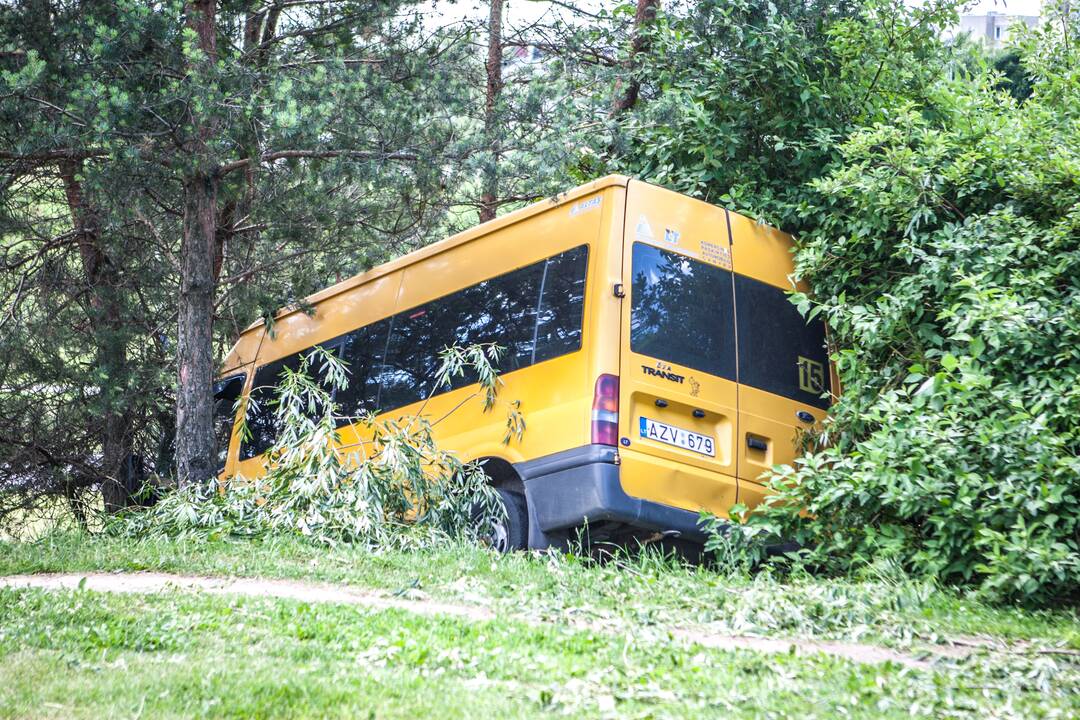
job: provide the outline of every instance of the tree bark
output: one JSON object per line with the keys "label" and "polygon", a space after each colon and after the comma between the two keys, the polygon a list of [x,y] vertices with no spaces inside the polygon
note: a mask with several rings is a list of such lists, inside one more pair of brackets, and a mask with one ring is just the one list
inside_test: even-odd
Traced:
{"label": "tree bark", "polygon": [[484,114],[484,141],[489,154],[488,164],[484,167],[479,217],[480,223],[494,219],[496,215],[498,186],[498,129],[497,106],[503,86],[502,69],[502,22],[503,0],[491,0],[488,27],[489,32],[488,53],[486,65],[486,90]]}
{"label": "tree bark", "polygon": [[646,25],[654,20],[660,4],[659,0],[637,0],[632,40],[629,55],[623,66],[627,76],[626,82],[619,80],[616,84],[614,101],[612,107],[612,115],[617,115],[633,108],[637,103],[640,91],[640,80],[638,76],[638,56],[648,50],[648,39],[644,30]]}
{"label": "tree bark", "polygon": [[186,179],[184,185],[185,201],[181,258],[181,284],[179,304],[177,353],[178,368],[176,450],[178,483],[182,486],[189,483],[204,481],[212,475],[212,457],[213,450],[211,385],[213,380],[212,323],[217,212],[218,180],[215,173],[197,173]]}
{"label": "tree bark", "polygon": [[89,321],[95,346],[95,359],[102,378],[97,398],[101,418],[100,433],[102,453],[99,469],[101,491],[107,512],[114,512],[130,504],[133,492],[137,491],[127,470],[129,459],[133,451],[132,442],[133,433],[129,399],[127,393],[130,370],[123,340],[123,315],[119,296],[117,269],[103,247],[100,225],[96,214],[85,196],[79,176],[83,165],[80,160],[67,160],[57,163],[78,244],[80,258],[90,297]]}
{"label": "tree bark", "polygon": [[[181,275],[178,320],[177,356],[178,366],[176,436],[177,481],[180,486],[205,481],[213,475],[212,389],[213,373],[212,335],[213,299],[216,285],[214,273],[217,239],[219,172],[207,142],[216,133],[216,123],[211,112],[205,109],[200,114],[192,113],[190,120],[191,139],[187,144],[191,165],[183,181],[185,201],[180,263]],[[212,0],[198,0],[185,6],[187,24],[197,34],[201,56],[191,62],[188,71],[197,81],[216,60],[216,3]]]}

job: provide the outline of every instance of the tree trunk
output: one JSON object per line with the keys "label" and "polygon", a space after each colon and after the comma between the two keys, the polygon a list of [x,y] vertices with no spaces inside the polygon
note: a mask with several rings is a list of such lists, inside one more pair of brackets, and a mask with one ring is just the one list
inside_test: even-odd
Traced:
{"label": "tree trunk", "polygon": [[[205,108],[199,113],[192,112],[189,131],[191,138],[185,149],[190,153],[193,169],[188,171],[183,182],[185,200],[180,265],[181,278],[178,317],[177,357],[178,364],[176,435],[177,482],[180,486],[207,480],[213,475],[212,385],[213,377],[212,327],[217,229],[218,171],[207,142],[216,133],[216,123],[211,112]],[[185,6],[187,24],[197,35],[202,56],[192,60],[188,69],[198,85],[216,59],[216,5],[214,0],[197,0]]]}
{"label": "tree trunk", "polygon": [[617,115],[632,108],[636,105],[640,90],[640,83],[637,60],[639,55],[648,50],[648,40],[644,30],[645,26],[654,20],[660,4],[659,0],[637,0],[632,40],[629,56],[623,66],[627,76],[626,82],[621,80],[616,83],[615,94],[612,109],[612,115]]}
{"label": "tree trunk", "polygon": [[488,53],[486,67],[487,76],[484,118],[484,141],[489,154],[488,162],[483,171],[483,182],[479,217],[480,223],[494,219],[496,215],[498,186],[498,129],[497,104],[503,87],[502,68],[502,22],[503,0],[490,0]]}
{"label": "tree trunk", "polygon": [[132,451],[132,428],[130,400],[127,396],[130,372],[123,335],[123,315],[119,296],[117,269],[104,250],[97,215],[85,197],[79,174],[83,168],[80,161],[68,160],[58,164],[78,245],[82,267],[90,299],[89,321],[95,346],[95,360],[102,379],[97,397],[101,417],[100,434],[101,442],[100,485],[105,508],[110,513],[130,505],[132,493],[138,490],[126,471]]}
{"label": "tree trunk", "polygon": [[178,481],[180,485],[207,480],[211,476],[213,467],[212,398],[213,364],[211,327],[215,284],[213,276],[217,218],[217,177],[213,172],[195,174],[184,182],[185,201],[181,261],[181,284],[179,308],[177,353],[178,367],[176,448]]}

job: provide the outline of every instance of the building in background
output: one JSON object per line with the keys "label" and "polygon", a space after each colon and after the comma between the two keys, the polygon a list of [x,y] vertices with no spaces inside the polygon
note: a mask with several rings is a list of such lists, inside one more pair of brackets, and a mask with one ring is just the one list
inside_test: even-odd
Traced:
{"label": "building in background", "polygon": [[1034,28],[1039,22],[1040,18],[1036,15],[1017,15],[1007,14],[990,11],[984,14],[972,15],[961,15],[959,27],[955,30],[955,35],[968,34],[973,41],[980,42],[990,49],[998,49],[1008,44],[1011,28],[1018,23]]}

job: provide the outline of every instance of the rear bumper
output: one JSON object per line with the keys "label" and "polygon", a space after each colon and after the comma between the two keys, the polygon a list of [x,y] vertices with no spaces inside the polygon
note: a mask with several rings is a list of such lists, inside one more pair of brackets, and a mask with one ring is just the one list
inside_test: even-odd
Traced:
{"label": "rear bumper", "polygon": [[680,538],[703,543],[707,537],[698,524],[700,516],[696,513],[628,495],[623,489],[620,479],[620,467],[616,464],[617,448],[603,445],[587,445],[516,465],[524,481],[529,510],[531,547],[546,547],[551,544],[548,535],[587,523],[617,522],[645,530],[677,533]]}

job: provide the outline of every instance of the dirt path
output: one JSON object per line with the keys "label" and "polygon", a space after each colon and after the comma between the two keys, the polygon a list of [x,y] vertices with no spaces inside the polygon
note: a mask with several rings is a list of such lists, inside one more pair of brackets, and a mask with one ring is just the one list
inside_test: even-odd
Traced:
{"label": "dirt path", "polygon": [[[23,575],[0,577],[0,587],[63,590],[83,589],[98,592],[131,593],[149,593],[173,591],[193,591],[211,594],[286,599],[312,603],[339,603],[377,609],[395,609],[426,616],[453,616],[475,621],[496,619],[500,615],[489,608],[414,598],[340,586],[284,580],[204,577],[140,572],[136,573],[83,573]],[[920,657],[884,647],[855,643],[715,634],[702,629],[675,627],[661,629],[677,640],[723,650],[743,649],[772,654],[790,652],[792,648],[801,653],[820,653],[861,663],[875,664],[889,662],[920,669],[932,669],[935,657],[964,658],[978,649],[970,646],[932,646]],[[618,630],[583,621],[566,622],[569,627],[609,634]],[[534,619],[517,617],[511,614],[505,618],[535,624],[559,625],[557,620],[538,621]]]}
{"label": "dirt path", "polygon": [[99,592],[128,593],[149,593],[173,590],[200,591],[208,594],[287,599],[313,603],[331,603],[355,605],[377,609],[398,609],[426,616],[449,615],[476,621],[491,620],[495,614],[481,607],[395,597],[375,592],[322,584],[282,580],[188,576],[148,572],[139,573],[39,574],[0,577],[0,587],[28,587],[58,590],[84,589]]}

